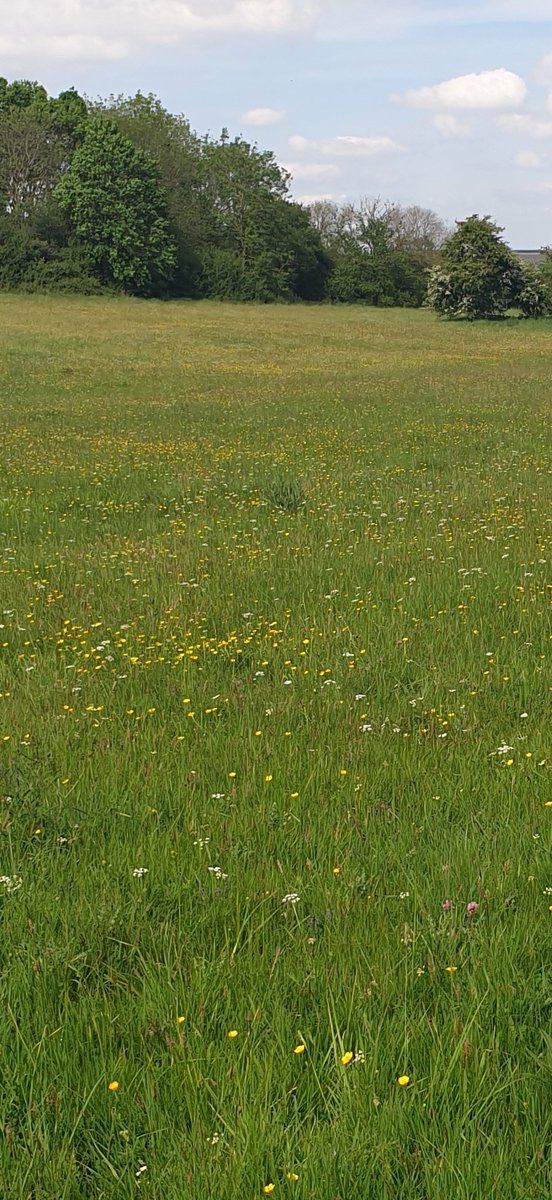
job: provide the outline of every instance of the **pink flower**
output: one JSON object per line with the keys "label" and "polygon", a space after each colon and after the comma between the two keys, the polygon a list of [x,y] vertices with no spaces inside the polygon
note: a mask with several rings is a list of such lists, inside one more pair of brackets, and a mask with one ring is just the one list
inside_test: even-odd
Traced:
{"label": "pink flower", "polygon": [[474,901],[469,901],[466,906],[466,915],[470,916],[476,913],[478,909],[478,903]]}
{"label": "pink flower", "polygon": [[452,907],[452,903],[450,899],[445,899],[442,903],[441,907],[444,912],[448,912],[450,911]]}

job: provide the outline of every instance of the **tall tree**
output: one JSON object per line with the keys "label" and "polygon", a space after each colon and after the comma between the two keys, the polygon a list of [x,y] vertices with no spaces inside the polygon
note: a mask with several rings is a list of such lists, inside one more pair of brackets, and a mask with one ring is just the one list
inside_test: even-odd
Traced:
{"label": "tall tree", "polygon": [[166,202],[156,165],[146,154],[135,148],[110,120],[96,115],[88,120],[82,142],[75,151],[69,169],[59,182],[55,193],[60,206],[67,216],[75,239],[82,248],[94,272],[102,282],[119,286],[128,291],[143,295],[162,294],[173,273],[175,264],[175,247],[170,235]]}

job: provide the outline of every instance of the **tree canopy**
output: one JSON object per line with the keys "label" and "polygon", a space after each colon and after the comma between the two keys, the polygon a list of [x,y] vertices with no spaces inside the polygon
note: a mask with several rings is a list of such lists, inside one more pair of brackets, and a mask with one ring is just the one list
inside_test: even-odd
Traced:
{"label": "tree canopy", "polygon": [[439,264],[431,272],[428,294],[430,304],[436,312],[451,318],[464,317],[472,320],[502,317],[508,310],[517,308],[526,316],[541,315],[547,308],[546,290],[535,272],[531,272],[505,243],[502,237],[503,230],[487,216],[474,215],[456,224],[457,228],[445,241],[441,249]]}
{"label": "tree canopy", "polygon": [[296,300],[415,306],[425,303],[429,278],[429,304],[446,316],[500,316],[514,303],[524,315],[538,315],[547,308],[549,290],[538,273],[531,274],[504,244],[499,227],[487,218],[471,217],[452,233],[432,209],[367,198],[355,204],[320,201],[306,207],[293,201],[290,176],[271,151],[229,134],[198,136],[184,115],[170,113],[156,96],[138,91],[134,96],[114,95],[90,102],[72,87],[52,97],[38,81],[0,79],[0,288],[60,288],[88,292],[113,288],[144,297],[213,297],[248,301]]}

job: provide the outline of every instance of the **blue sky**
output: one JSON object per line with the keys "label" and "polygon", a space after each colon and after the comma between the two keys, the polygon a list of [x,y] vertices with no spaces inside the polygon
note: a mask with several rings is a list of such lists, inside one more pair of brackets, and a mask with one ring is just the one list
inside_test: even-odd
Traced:
{"label": "blue sky", "polygon": [[198,131],[218,133],[223,125],[273,150],[294,175],[293,194],[305,202],[318,197],[345,199],[373,196],[431,207],[450,221],[477,211],[492,214],[506,229],[507,238],[521,249],[552,243],[552,0],[54,0],[22,0],[3,13],[0,31],[0,73],[9,77],[38,77],[53,93],[72,84],[91,95],[153,90],[172,111],[184,112]]}

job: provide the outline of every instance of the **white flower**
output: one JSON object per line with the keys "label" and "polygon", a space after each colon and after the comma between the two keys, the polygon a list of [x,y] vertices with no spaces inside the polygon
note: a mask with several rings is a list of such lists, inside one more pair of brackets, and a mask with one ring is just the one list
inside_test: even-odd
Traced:
{"label": "white flower", "polygon": [[18,875],[8,876],[4,875],[0,877],[0,883],[8,894],[12,894],[17,891],[22,887],[22,878]]}
{"label": "white flower", "polygon": [[502,744],[497,748],[496,753],[500,755],[503,755],[512,751],[513,747],[506,744]]}
{"label": "white flower", "polygon": [[300,899],[299,895],[296,893],[290,893],[285,895],[282,899],[281,904],[288,906],[293,906],[297,904]]}
{"label": "white flower", "polygon": [[217,800],[221,800],[221,799],[225,798],[225,794],[221,793],[213,793],[212,795],[211,793],[211,798]]}
{"label": "white flower", "polygon": [[145,867],[136,867],[133,871],[133,877],[138,878],[142,878],[148,873],[149,869]]}
{"label": "white flower", "polygon": [[213,866],[208,866],[208,871],[214,875],[216,879],[221,880],[227,879],[228,875],[222,872],[221,868],[217,865]]}
{"label": "white flower", "polygon": [[366,698],[366,694],[356,694],[355,696],[355,700],[358,701],[364,700]]}
{"label": "white flower", "polygon": [[372,724],[368,723],[366,723],[360,726],[360,731],[364,733],[372,731]]}
{"label": "white flower", "polygon": [[135,1174],[135,1178],[137,1179],[146,1171],[148,1170],[147,1165],[143,1164],[136,1170]]}
{"label": "white flower", "polygon": [[399,898],[401,899],[405,899],[409,897],[409,891],[399,892]]}

